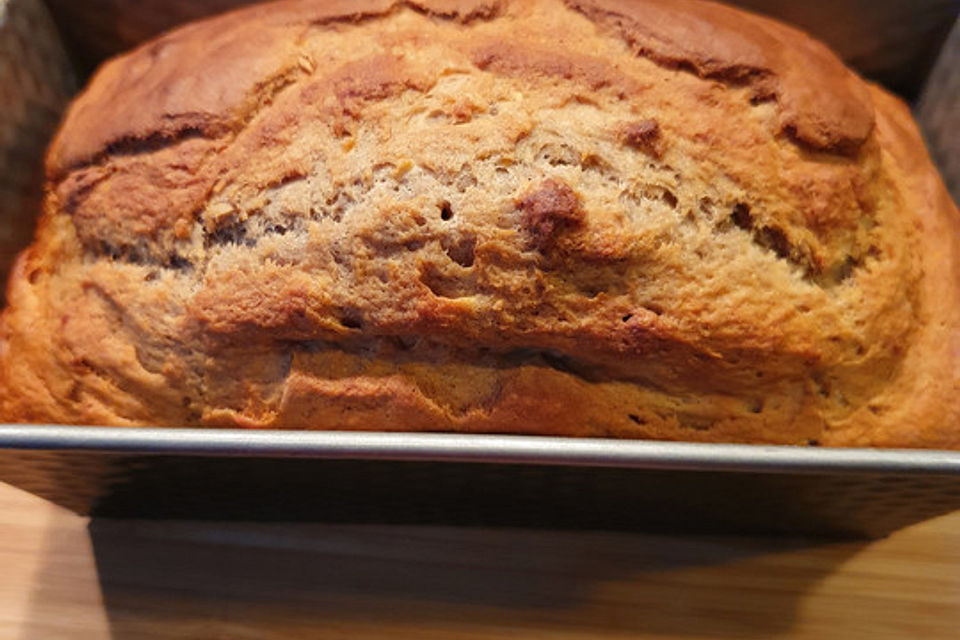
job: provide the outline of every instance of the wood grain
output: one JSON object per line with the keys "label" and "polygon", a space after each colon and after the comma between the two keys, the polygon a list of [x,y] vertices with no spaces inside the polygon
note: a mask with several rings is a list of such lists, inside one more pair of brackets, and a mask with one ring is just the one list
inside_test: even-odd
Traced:
{"label": "wood grain", "polygon": [[882,541],[860,542],[653,535],[400,526],[210,523],[86,520],[11,487],[0,484],[0,637],[21,639],[336,638],[656,638],[955,638],[960,622],[960,512],[905,529]]}

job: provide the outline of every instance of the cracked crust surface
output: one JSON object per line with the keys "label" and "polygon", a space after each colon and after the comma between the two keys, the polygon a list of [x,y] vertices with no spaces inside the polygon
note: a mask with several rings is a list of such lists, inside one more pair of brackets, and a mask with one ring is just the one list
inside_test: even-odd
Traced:
{"label": "cracked crust surface", "polygon": [[822,45],[779,23],[710,3],[596,0],[351,2],[287,0],[186,26],[107,64],[73,105],[48,155],[48,191],[37,240],[18,262],[0,327],[0,417],[8,421],[84,423],[502,432],[796,444],[960,447],[960,272],[957,210],[946,194],[904,105],[847,71]]}

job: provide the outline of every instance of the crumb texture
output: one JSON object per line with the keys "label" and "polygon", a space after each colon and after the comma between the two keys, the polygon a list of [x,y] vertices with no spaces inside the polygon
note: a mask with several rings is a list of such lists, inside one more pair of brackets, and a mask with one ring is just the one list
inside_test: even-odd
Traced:
{"label": "crumb texture", "polygon": [[48,155],[46,207],[35,243],[18,261],[0,326],[0,416],[6,421],[528,433],[795,444],[960,447],[957,210],[945,194],[904,105],[856,77],[820,44],[784,25],[714,4],[690,1],[508,0],[329,1],[287,0],[188,25],[107,64],[73,105]]}

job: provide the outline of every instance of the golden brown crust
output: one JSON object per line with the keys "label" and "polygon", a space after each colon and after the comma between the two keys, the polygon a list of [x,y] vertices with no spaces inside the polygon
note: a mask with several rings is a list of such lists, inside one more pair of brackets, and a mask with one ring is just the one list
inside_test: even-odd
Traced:
{"label": "golden brown crust", "polygon": [[72,109],[48,157],[49,190],[36,244],[20,259],[0,327],[0,417],[9,420],[93,423],[508,432],[831,445],[958,446],[958,217],[901,106],[842,67],[821,45],[780,24],[705,3],[620,2],[321,2],[298,0],[249,9],[186,27],[105,66]]}
{"label": "golden brown crust", "polygon": [[[336,22],[349,23],[385,14],[404,4],[429,14],[466,22],[496,17],[501,3],[494,0],[437,0],[406,2],[402,0],[289,0],[277,4],[256,6],[181,28],[105,65],[94,84],[72,108],[61,130],[70,134],[58,136],[51,148],[48,164],[51,177],[88,162],[103,153],[170,142],[188,136],[220,137],[250,119],[267,94],[282,88],[301,61],[291,56],[289,44],[302,36],[305,28]],[[691,69],[703,77],[752,86],[752,99],[777,99],[783,127],[802,142],[824,149],[855,149],[868,137],[873,125],[872,105],[861,82],[823,45],[780,23],[700,0],[569,0],[566,4],[601,24],[615,27],[638,53],[663,63]],[[496,64],[502,69],[532,62],[512,55],[502,42],[477,52],[479,67]],[[539,63],[549,73],[593,72],[589,67],[564,65],[551,51],[544,51]],[[214,54],[218,61],[215,74],[206,67]]]}
{"label": "golden brown crust", "polygon": [[859,415],[853,416],[844,426],[844,434],[851,444],[869,445],[875,442],[888,446],[960,449],[960,213],[946,189],[924,146],[922,137],[907,105],[879,87],[871,86],[871,93],[877,107],[879,140],[895,166],[894,171],[901,182],[906,208],[916,216],[914,223],[922,238],[923,265],[921,321],[923,325],[905,357],[899,374],[885,394]]}
{"label": "golden brown crust", "polygon": [[874,124],[872,104],[863,83],[823,45],[800,32],[775,21],[748,14],[719,4],[697,0],[566,0],[566,4],[619,33],[637,54],[665,64],[691,70],[702,77],[751,88],[751,100],[775,100],[779,106],[781,128],[800,142],[822,150],[855,151],[869,136]]}
{"label": "golden brown crust", "polygon": [[[352,23],[386,14],[400,6],[409,6],[425,13],[463,22],[494,17],[500,4],[497,0],[291,0],[273,5],[258,5],[186,26],[106,63],[93,82],[70,110],[57,137],[52,144],[48,158],[48,175],[57,178],[69,169],[92,162],[102,154],[135,151],[191,137],[215,138],[234,132],[246,122],[302,69],[303,61],[295,53],[295,45],[309,29],[339,22]],[[216,69],[210,68],[210,59],[217,59]]]}

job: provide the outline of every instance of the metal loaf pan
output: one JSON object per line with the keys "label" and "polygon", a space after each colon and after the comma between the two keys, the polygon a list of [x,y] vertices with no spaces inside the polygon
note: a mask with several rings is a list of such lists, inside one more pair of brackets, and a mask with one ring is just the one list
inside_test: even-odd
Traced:
{"label": "metal loaf pan", "polygon": [[640,530],[878,537],[907,525],[960,508],[960,451],[840,449],[489,435],[356,432],[267,431],[2,425],[0,429],[0,479],[81,513],[96,516],[152,518],[275,520]]}

